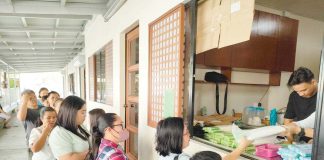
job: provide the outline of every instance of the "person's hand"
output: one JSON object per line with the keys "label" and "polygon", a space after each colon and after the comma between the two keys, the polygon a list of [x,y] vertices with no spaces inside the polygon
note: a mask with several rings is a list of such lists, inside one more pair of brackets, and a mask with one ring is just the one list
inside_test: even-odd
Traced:
{"label": "person's hand", "polygon": [[29,94],[25,94],[21,96],[21,104],[23,104],[27,105],[28,101],[30,101],[31,98]]}
{"label": "person's hand", "polygon": [[293,139],[293,135],[296,134],[298,134],[300,132],[301,128],[297,125],[294,123],[289,123],[289,124],[282,126],[286,128],[286,131],[282,133],[282,134],[288,138],[288,142],[291,143],[292,143]]}
{"label": "person's hand", "polygon": [[285,134],[288,136],[289,135],[298,134],[299,133],[301,129],[297,124],[293,123],[289,123],[289,124],[283,126],[287,129],[286,130]]}
{"label": "person's hand", "polygon": [[49,135],[54,126],[54,125],[47,123],[48,124],[43,124],[43,128],[42,132],[47,135]]}
{"label": "person's hand", "polygon": [[254,140],[248,140],[245,136],[241,138],[239,144],[238,148],[239,147],[243,149],[247,148],[253,141]]}

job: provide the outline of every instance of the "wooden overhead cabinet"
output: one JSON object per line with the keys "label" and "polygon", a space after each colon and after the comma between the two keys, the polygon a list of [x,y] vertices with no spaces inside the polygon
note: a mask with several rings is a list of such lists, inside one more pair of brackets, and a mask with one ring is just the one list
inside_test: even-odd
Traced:
{"label": "wooden overhead cabinet", "polygon": [[277,66],[279,67],[278,70],[283,71],[288,71],[292,72],[294,69],[295,62],[296,46],[297,42],[298,26],[298,20],[293,19],[285,17],[280,17],[279,34],[278,38],[277,57],[277,62],[278,62]]}
{"label": "wooden overhead cabinet", "polygon": [[222,48],[209,50],[197,55],[197,64],[203,64],[207,66],[220,67],[242,68],[268,70],[271,72],[290,71],[294,70],[298,25],[298,21],[293,19],[272,14],[260,11],[255,11],[251,35],[250,40],[226,47]]}

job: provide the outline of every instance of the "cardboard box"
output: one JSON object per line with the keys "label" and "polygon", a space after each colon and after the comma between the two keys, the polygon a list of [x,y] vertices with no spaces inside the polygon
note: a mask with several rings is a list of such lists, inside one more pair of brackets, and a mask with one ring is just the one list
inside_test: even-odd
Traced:
{"label": "cardboard box", "polygon": [[196,53],[198,54],[208,50],[216,48],[220,48],[238,43],[249,40],[251,32],[254,12],[254,0],[203,0],[198,4],[197,17],[197,36]]}
{"label": "cardboard box", "polygon": [[[226,47],[227,46],[246,41],[250,39],[250,36],[252,27],[254,12],[254,0],[224,0],[222,1],[222,5],[226,5],[223,7],[226,7],[226,11],[229,11],[229,20],[223,21],[221,25],[221,30],[218,48]],[[225,1],[226,3],[223,2]]]}
{"label": "cardboard box", "polygon": [[198,3],[197,16],[197,27],[196,48],[196,52],[197,54],[213,48],[217,48],[218,47],[220,32],[220,27],[222,16],[221,10],[220,8],[221,0],[201,0],[199,4]]}

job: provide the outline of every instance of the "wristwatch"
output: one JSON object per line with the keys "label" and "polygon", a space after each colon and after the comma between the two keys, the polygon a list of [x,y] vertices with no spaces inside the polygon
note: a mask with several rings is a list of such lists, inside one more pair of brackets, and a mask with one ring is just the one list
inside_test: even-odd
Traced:
{"label": "wristwatch", "polygon": [[297,134],[293,136],[294,140],[294,141],[299,142],[301,137],[304,137],[305,135],[305,129],[303,128],[301,128],[300,132]]}

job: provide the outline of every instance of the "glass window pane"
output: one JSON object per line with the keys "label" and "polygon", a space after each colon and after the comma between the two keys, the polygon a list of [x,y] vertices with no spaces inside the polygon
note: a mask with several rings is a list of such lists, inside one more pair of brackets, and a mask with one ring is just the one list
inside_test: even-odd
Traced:
{"label": "glass window pane", "polygon": [[101,98],[100,102],[103,103],[105,103],[105,98],[106,100],[105,93],[106,80],[105,75],[105,54],[104,50],[102,50],[100,56],[101,57],[100,60],[100,70],[101,74],[100,72],[101,76]]}
{"label": "glass window pane", "polygon": [[138,126],[138,104],[136,103],[131,103],[129,107],[130,107],[129,111],[130,111],[129,115],[130,125],[131,125],[137,128]]}
{"label": "glass window pane", "polygon": [[130,41],[130,66],[137,64],[139,64],[139,38],[134,39],[131,43]]}
{"label": "glass window pane", "polygon": [[136,157],[138,157],[138,138],[136,133],[130,132],[129,144],[130,144],[129,152]]}
{"label": "glass window pane", "polygon": [[138,96],[138,94],[139,88],[138,90],[139,82],[139,72],[137,71],[135,72],[133,72],[129,73],[129,96]]}
{"label": "glass window pane", "polygon": [[100,102],[101,96],[101,85],[100,81],[101,83],[100,72],[100,55],[98,52],[95,57],[96,57],[96,77],[97,91],[96,90],[97,94],[97,98],[96,101],[99,102]]}
{"label": "glass window pane", "polygon": [[96,54],[96,75],[97,93],[97,97],[96,101],[102,103],[106,102],[105,101],[105,96],[104,98],[105,90],[105,55],[103,50]]}

